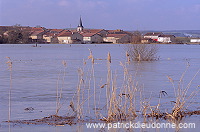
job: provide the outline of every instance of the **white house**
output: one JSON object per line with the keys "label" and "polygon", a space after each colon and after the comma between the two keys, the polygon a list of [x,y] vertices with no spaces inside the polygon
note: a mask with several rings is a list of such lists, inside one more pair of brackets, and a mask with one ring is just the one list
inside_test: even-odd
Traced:
{"label": "white house", "polygon": [[164,34],[160,32],[148,32],[150,33],[146,33],[144,36],[144,38],[149,38],[155,41],[158,41],[158,38],[162,35]]}
{"label": "white house", "polygon": [[158,42],[165,43],[170,43],[174,41],[175,37],[174,35],[160,35],[157,40]]}
{"label": "white house", "polygon": [[83,35],[83,42],[86,43],[102,43],[103,41],[103,39],[101,35],[94,33],[83,33],[80,35]]}
{"label": "white house", "polygon": [[69,44],[78,43],[82,43],[83,41],[83,36],[80,34],[76,32],[75,33],[73,32],[68,31],[66,32],[61,32],[60,35],[59,33],[57,37],[60,44]]}
{"label": "white house", "polygon": [[200,38],[194,38],[190,39],[190,42],[193,43],[200,43]]}

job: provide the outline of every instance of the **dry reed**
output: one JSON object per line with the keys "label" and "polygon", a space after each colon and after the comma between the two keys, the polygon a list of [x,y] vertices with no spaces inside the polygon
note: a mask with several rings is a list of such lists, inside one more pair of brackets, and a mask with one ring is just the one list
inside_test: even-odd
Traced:
{"label": "dry reed", "polygon": [[[173,120],[179,120],[183,118],[185,116],[186,110],[191,104],[192,103],[189,103],[198,93],[200,90],[198,86],[197,86],[195,90],[188,95],[188,91],[190,88],[193,81],[196,77],[200,71],[200,69],[199,69],[190,81],[185,87],[183,84],[183,80],[186,73],[189,67],[189,64],[186,69],[183,73],[178,83],[178,87],[176,89],[175,86],[174,82],[172,78],[168,77],[169,80],[172,84],[174,88],[174,92],[176,100],[175,102],[174,100],[174,107],[172,108],[172,112],[167,114],[167,116]],[[187,104],[189,105],[186,105]]]}
{"label": "dry reed", "polygon": [[59,82],[61,77],[62,71],[63,70],[60,70],[57,81],[56,90],[56,114],[54,115],[58,115],[58,113],[62,106],[61,102],[62,96],[62,92],[64,85],[64,83],[66,75],[66,70],[67,64],[65,60],[63,60],[62,63],[64,67],[63,71],[62,80],[62,84],[60,88],[59,87]]}
{"label": "dry reed", "polygon": [[9,94],[9,98],[8,96],[9,100],[8,102],[9,102],[8,108],[9,106],[8,111],[8,121],[12,120],[11,119],[11,101],[12,87],[12,67],[13,63],[10,57],[5,57],[9,60],[5,63],[8,65],[8,69],[10,73],[10,81]]}

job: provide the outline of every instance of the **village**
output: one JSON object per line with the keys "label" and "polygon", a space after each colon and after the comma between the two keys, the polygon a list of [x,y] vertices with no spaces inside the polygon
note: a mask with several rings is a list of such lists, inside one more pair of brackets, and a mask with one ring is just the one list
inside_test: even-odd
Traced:
{"label": "village", "polygon": [[[44,27],[34,27],[12,26],[0,26],[0,43],[36,43],[57,44],[89,44],[96,43],[94,44],[107,43],[111,43],[115,44],[120,43],[120,44],[127,43],[142,43],[146,44],[155,43],[176,43],[180,44],[185,43],[200,43],[200,38],[189,38],[182,39],[178,38],[177,39],[175,35],[165,34],[161,32],[148,32],[144,34],[142,34],[138,31],[132,32],[124,31],[120,29],[115,30],[95,29],[88,29],[84,28],[81,17],[78,25],[76,29],[47,29]],[[26,40],[25,42],[19,39],[24,39],[26,36]],[[18,29],[18,33],[17,34],[15,30],[13,29]],[[8,41],[9,36],[11,39],[11,41]],[[14,39],[17,35],[16,41],[14,41]],[[15,36],[12,35],[14,34]]]}

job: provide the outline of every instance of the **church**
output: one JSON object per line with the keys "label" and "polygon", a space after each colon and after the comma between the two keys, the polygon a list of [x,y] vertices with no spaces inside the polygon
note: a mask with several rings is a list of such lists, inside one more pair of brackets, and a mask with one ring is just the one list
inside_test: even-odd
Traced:
{"label": "church", "polygon": [[109,33],[105,30],[103,29],[85,29],[83,25],[83,23],[81,17],[80,18],[79,23],[77,27],[77,30],[75,30],[83,36],[83,43],[103,43],[103,37],[107,35],[105,34]]}

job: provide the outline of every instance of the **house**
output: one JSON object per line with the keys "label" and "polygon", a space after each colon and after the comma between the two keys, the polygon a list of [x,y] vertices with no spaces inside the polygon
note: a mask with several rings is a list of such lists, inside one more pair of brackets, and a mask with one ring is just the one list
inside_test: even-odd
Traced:
{"label": "house", "polygon": [[105,36],[103,40],[105,41],[103,42],[112,43],[130,43],[130,41],[131,37],[127,34],[107,34],[106,38]]}
{"label": "house", "polygon": [[32,34],[28,37],[32,39],[32,42],[37,43],[44,43],[45,42],[43,38],[43,33],[44,35],[45,31],[34,31],[30,33]]}
{"label": "house", "polygon": [[102,43],[103,41],[103,37],[100,35],[96,33],[84,33],[80,34],[83,35],[83,42],[86,43],[91,43],[89,44],[94,43]]}
{"label": "house", "polygon": [[190,41],[192,43],[200,43],[200,38],[191,38]]}
{"label": "house", "polygon": [[98,34],[103,37],[105,37],[108,33],[106,30],[102,29],[85,29],[80,33],[91,33]]}
{"label": "house", "polygon": [[47,30],[43,27],[33,27],[29,29],[28,29],[30,33],[29,39],[30,37],[32,40],[32,42],[37,43],[44,43],[45,42],[43,38],[43,35],[46,31]]}
{"label": "house", "polygon": [[82,20],[80,16],[80,20],[76,30],[70,30],[75,33],[76,32],[82,35],[83,37],[83,43],[102,43],[103,41],[103,37],[104,35],[105,37],[108,32],[106,30],[102,29],[85,29],[83,26]]}
{"label": "house", "polygon": [[64,31],[60,33],[57,35],[58,42],[61,44],[72,44],[75,43],[73,44],[78,43],[82,43],[83,41],[83,36],[80,34],[76,32],[66,31]]}
{"label": "house", "polygon": [[102,37],[107,36],[105,35],[109,33],[105,30],[103,29],[85,29],[83,26],[82,20],[80,16],[80,20],[78,25],[76,29],[74,30],[70,30],[73,32],[77,32],[81,34],[88,33],[98,34],[102,36]]}
{"label": "house", "polygon": [[50,43],[52,42],[52,39],[55,35],[53,33],[47,32],[43,34],[43,40],[44,38],[45,42]]}
{"label": "house", "polygon": [[120,29],[116,29],[118,30],[108,30],[108,33],[106,37],[104,37],[104,42],[121,43],[130,43],[131,41],[131,39],[133,35],[131,32],[124,31]]}
{"label": "house", "polygon": [[162,34],[164,35],[160,35],[157,40],[157,42],[165,43],[169,43],[174,42],[175,38],[175,36],[173,35],[166,35]]}
{"label": "house", "polygon": [[61,33],[61,32],[65,30],[63,29],[50,29],[45,33],[43,34],[43,38],[46,42],[47,43],[58,43],[57,34]]}
{"label": "house", "polygon": [[146,33],[144,36],[144,38],[150,38],[155,41],[158,41],[158,38],[162,35],[164,34],[160,32],[148,32],[150,33]]}

